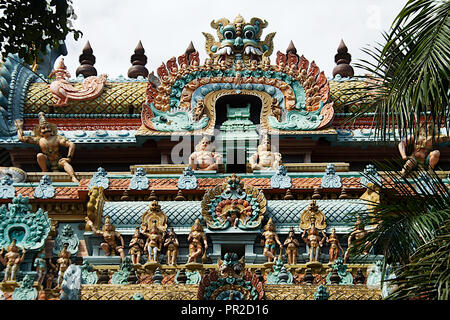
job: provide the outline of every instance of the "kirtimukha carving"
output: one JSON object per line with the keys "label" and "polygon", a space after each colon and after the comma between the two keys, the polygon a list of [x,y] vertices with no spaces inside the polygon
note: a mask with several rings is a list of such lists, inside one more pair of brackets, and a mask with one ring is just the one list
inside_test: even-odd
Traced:
{"label": "kirtimukha carving", "polygon": [[264,247],[263,254],[268,258],[268,262],[274,262],[275,258],[276,248],[276,244],[278,244],[280,248],[280,257],[283,249],[283,245],[280,241],[276,232],[276,227],[274,223],[273,222],[272,218],[270,218],[264,229],[265,230],[262,235],[264,239],[261,240],[261,245],[265,246]]}
{"label": "kirtimukha carving", "polygon": [[64,59],[61,58],[57,66],[48,77],[51,78],[54,74],[56,79],[49,84],[49,89],[56,101],[55,106],[60,107],[67,106],[70,101],[84,101],[94,99],[102,94],[107,79],[107,75],[103,74],[99,76],[90,76],[83,80],[83,89],[76,89],[68,80],[70,78],[70,74],[67,70],[67,68],[64,63]]}
{"label": "kirtimukha carving", "polygon": [[202,226],[200,223],[199,219],[196,219],[194,223],[188,236],[189,248],[189,257],[187,263],[197,263],[197,258],[201,256],[203,249],[202,263],[206,258],[206,253],[208,246],[207,239]]}
{"label": "kirtimukha carving", "polygon": [[4,271],[4,277],[3,281],[15,281],[20,264],[23,262],[25,256],[26,250],[22,246],[22,254],[19,253],[20,251],[19,247],[16,245],[17,241],[14,237],[11,243],[7,248],[7,253],[3,256],[4,252],[4,248],[1,249],[0,254],[0,262],[6,267]]}
{"label": "kirtimukha carving", "polygon": [[250,157],[249,160],[252,170],[265,170],[276,171],[281,164],[281,154],[276,152],[271,152],[271,144],[269,139],[266,134],[260,144],[257,148],[257,152]]}
{"label": "kirtimukha carving", "polygon": [[[110,217],[106,217],[104,225],[101,231],[96,228],[91,220],[87,220],[87,222],[93,232],[97,235],[102,236],[105,242],[101,243],[101,247],[104,251],[106,256],[109,256],[119,254],[122,260],[123,260],[125,256],[124,249],[124,240],[120,233],[115,230],[115,226],[110,223]],[[120,245],[118,245],[117,241],[120,241]]]}
{"label": "kirtimukha carving", "polygon": [[195,150],[189,157],[189,163],[190,167],[194,170],[207,171],[217,170],[220,163],[222,163],[222,155],[216,152],[215,151],[214,147],[209,139],[205,137],[203,137],[200,142],[196,145]]}
{"label": "kirtimukha carving", "polygon": [[[33,129],[33,136],[25,136],[23,132],[23,121],[16,119],[15,124],[17,129],[18,139],[23,142],[38,145],[42,151],[37,154],[37,162],[43,172],[48,172],[49,170],[56,171],[60,168],[64,170],[71,178],[73,182],[79,182],[75,175],[73,168],[70,163],[75,151],[75,144],[64,137],[57,134],[57,129],[56,125],[52,124],[47,121],[43,112],[39,112],[39,125]],[[64,158],[60,156],[59,149],[62,146],[68,148],[68,155]]]}

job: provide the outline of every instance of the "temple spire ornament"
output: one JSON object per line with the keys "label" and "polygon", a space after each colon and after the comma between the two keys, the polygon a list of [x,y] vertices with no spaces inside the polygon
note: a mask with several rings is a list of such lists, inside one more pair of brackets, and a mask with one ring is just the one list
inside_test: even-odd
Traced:
{"label": "temple spire ornament", "polygon": [[97,71],[93,65],[95,64],[96,60],[95,56],[93,54],[93,50],[88,40],[82,51],[82,53],[79,57],[80,66],[76,69],[76,75],[77,77],[81,74],[86,78],[90,76],[95,76],[97,75]]}
{"label": "temple spire ornament", "polygon": [[351,59],[351,54],[348,53],[348,49],[343,40],[341,40],[337,50],[338,53],[335,56],[335,61],[336,65],[333,70],[333,77],[334,77],[339,74],[342,77],[353,77],[354,73],[353,67],[350,65]]}
{"label": "temple spire ornament", "polygon": [[128,77],[136,79],[138,76],[147,77],[149,73],[148,69],[144,66],[147,64],[147,56],[143,53],[145,53],[145,49],[144,49],[141,41],[139,41],[134,51],[134,54],[131,56],[130,61],[132,65],[128,70]]}

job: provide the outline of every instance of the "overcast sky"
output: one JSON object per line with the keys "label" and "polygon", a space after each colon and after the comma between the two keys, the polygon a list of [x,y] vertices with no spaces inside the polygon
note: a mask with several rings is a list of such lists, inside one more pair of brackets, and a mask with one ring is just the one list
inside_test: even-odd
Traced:
{"label": "overcast sky", "polygon": [[76,42],[70,34],[66,40],[68,51],[65,62],[73,78],[79,63],[79,56],[86,42],[90,41],[96,60],[96,67],[98,74],[107,73],[110,78],[122,75],[126,76],[130,63],[130,59],[139,40],[142,41],[148,60],[147,67],[150,72],[172,57],[177,57],[183,53],[191,40],[199,52],[202,63],[206,57],[204,32],[212,33],[216,38],[216,32],[209,26],[212,20],[224,17],[232,21],[240,13],[247,22],[254,16],[268,21],[268,27],[263,31],[262,40],[269,32],[277,32],[274,41],[274,51],[271,57],[273,64],[277,50],[285,52],[292,39],[299,55],[303,55],[311,61],[315,60],[320,69],[330,78],[335,65],[334,56],[341,39],[345,42],[352,56],[352,62],[368,57],[360,51],[368,44],[372,45],[381,40],[381,32],[388,30],[395,17],[405,4],[407,0],[279,0],[228,0],[224,1],[194,0],[187,1],[151,0],[74,0],[74,8],[78,18],[73,25],[85,34]]}

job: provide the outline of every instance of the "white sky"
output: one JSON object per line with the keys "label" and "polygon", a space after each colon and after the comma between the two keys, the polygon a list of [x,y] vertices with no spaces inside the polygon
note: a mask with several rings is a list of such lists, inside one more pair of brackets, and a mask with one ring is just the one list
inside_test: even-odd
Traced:
{"label": "white sky", "polygon": [[320,69],[330,78],[335,65],[334,56],[341,39],[345,42],[352,56],[352,63],[367,57],[360,49],[381,40],[381,32],[388,30],[395,17],[406,3],[406,0],[257,0],[234,0],[218,1],[196,0],[185,1],[151,0],[74,0],[74,8],[78,18],[73,25],[85,34],[76,42],[70,34],[66,40],[68,55],[64,58],[70,74],[75,78],[75,71],[79,64],[79,56],[86,42],[90,41],[96,60],[96,67],[98,74],[106,73],[111,78],[121,75],[126,76],[130,63],[130,59],[139,40],[142,41],[148,60],[147,67],[150,72],[155,71],[158,66],[172,57],[182,55],[191,40],[199,52],[202,64],[206,57],[204,32],[211,33],[216,39],[216,32],[209,26],[212,20],[224,17],[232,21],[240,13],[247,22],[254,16],[268,21],[268,27],[263,31],[262,40],[269,32],[277,32],[274,41],[274,52],[270,58],[273,64],[277,50],[285,52],[292,39],[299,55],[303,55],[310,61],[315,60]]}

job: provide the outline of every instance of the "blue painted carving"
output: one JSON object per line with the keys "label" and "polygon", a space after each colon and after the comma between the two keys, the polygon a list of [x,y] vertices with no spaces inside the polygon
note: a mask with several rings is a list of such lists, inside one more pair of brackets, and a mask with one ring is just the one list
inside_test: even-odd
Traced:
{"label": "blue painted carving", "polygon": [[0,136],[6,136],[10,137],[16,135],[17,130],[14,124],[14,120],[23,120],[23,106],[25,101],[28,88],[37,78],[37,75],[33,73],[30,69],[24,66],[24,62],[16,55],[9,54],[0,70]]}
{"label": "blue painted carving", "polygon": [[145,300],[145,298],[143,294],[141,293],[135,293],[132,298],[132,300]]}
{"label": "blue painted carving", "polygon": [[360,183],[366,188],[368,183],[374,183],[378,185],[380,185],[382,181],[380,176],[377,171],[376,167],[372,164],[368,164],[370,165],[367,165],[363,172],[364,174],[362,178],[361,176]]}
{"label": "blue painted carving", "polygon": [[291,179],[287,174],[287,169],[282,165],[281,164],[278,168],[277,172],[271,177],[271,186],[272,188],[283,189],[288,189],[292,187]]}
{"label": "blue painted carving", "polygon": [[130,189],[133,190],[147,190],[149,186],[149,181],[147,177],[146,172],[144,168],[137,168],[137,169],[134,174],[130,181]]}
{"label": "blue painted carving", "polygon": [[66,270],[64,274],[61,288],[62,290],[60,296],[60,300],[79,300],[79,294],[81,286],[82,280],[81,271],[81,267],[72,263]]}
{"label": "blue painted carving", "polygon": [[179,177],[178,182],[178,188],[181,189],[185,189],[189,190],[198,188],[197,187],[197,178],[195,177],[194,172],[190,166],[189,166],[184,169],[182,176]]}
{"label": "blue painted carving", "polygon": [[45,199],[49,199],[54,197],[55,193],[55,188],[53,187],[51,178],[47,175],[44,175],[41,179],[38,186],[36,187],[33,195],[37,198]]}
{"label": "blue painted carving", "polygon": [[29,201],[28,197],[23,197],[20,193],[8,206],[4,205],[0,207],[0,248],[6,248],[11,242],[13,238],[16,238],[18,247],[23,247],[28,251],[37,251],[42,250],[51,228],[50,220],[47,213],[40,208],[37,212],[33,213],[31,211],[31,205],[27,202]]}
{"label": "blue painted carving", "polygon": [[[185,271],[185,273],[187,277],[186,284],[199,284],[202,278],[200,273],[197,271]],[[175,281],[178,285],[178,281],[177,279],[180,272],[181,271],[178,271],[175,277]]]}
{"label": "blue painted carving", "polygon": [[47,45],[46,52],[44,53],[41,52],[37,60],[38,64],[38,69],[37,67],[36,73],[46,77],[52,72],[55,63],[59,56],[66,56],[68,52],[67,53],[67,48],[64,41],[60,41],[58,48],[51,48],[50,45]]}
{"label": "blue painted carving", "polygon": [[20,283],[20,287],[15,289],[12,295],[12,299],[15,300],[36,300],[38,293],[36,288],[33,288],[33,281],[34,281],[33,277],[27,274]]}
{"label": "blue painted carving", "polygon": [[270,127],[281,130],[303,130],[308,131],[317,129],[321,123],[323,119],[323,115],[320,114],[323,108],[323,102],[320,102],[320,108],[314,111],[298,110],[291,110],[287,112],[285,121],[280,122],[273,116],[269,116],[267,117]]}
{"label": "blue painted carving", "polygon": [[199,130],[205,128],[209,121],[209,117],[203,117],[197,122],[193,122],[189,113],[183,110],[173,109],[167,112],[160,111],[154,107],[153,103],[151,103],[150,108],[153,113],[152,123],[155,129],[159,131],[190,131]]}
{"label": "blue painted carving", "polygon": [[107,174],[107,173],[104,168],[100,167],[99,167],[90,180],[89,187],[89,189],[94,186],[102,187],[106,190],[109,186],[109,180]]}
{"label": "blue painted carving", "polygon": [[133,269],[133,265],[130,256],[126,256],[123,260],[120,266],[120,270],[114,273],[111,278],[111,284],[128,284],[128,280],[127,280],[130,274]]}
{"label": "blue painted carving", "polygon": [[82,265],[81,268],[81,284],[96,284],[98,280],[98,276],[96,272],[94,270],[92,265],[86,260],[84,260]]}
{"label": "blue painted carving", "polygon": [[[347,271],[347,265],[343,263],[343,259],[339,256],[334,262],[332,266],[332,270],[337,270],[338,276],[339,274],[340,280],[339,285],[348,285],[353,284],[353,277],[351,273]],[[330,280],[332,272],[331,272],[327,275],[326,280],[326,284],[331,284],[331,280]]]}
{"label": "blue painted carving", "polygon": [[322,178],[321,185],[322,188],[341,188],[342,184],[340,176],[336,175],[336,172],[334,164],[327,164],[325,174]]}
{"label": "blue painted carving", "polygon": [[320,285],[317,289],[315,293],[314,294],[314,300],[328,300],[330,295],[327,291],[327,287],[323,285]]}
{"label": "blue painted carving", "polygon": [[56,256],[60,253],[64,246],[64,243],[68,245],[67,249],[73,257],[77,254],[79,247],[79,241],[78,237],[74,232],[71,226],[67,224],[63,228],[62,232],[56,237],[54,244],[53,250],[53,254]]}
{"label": "blue painted carving", "polygon": [[293,275],[289,272],[288,272],[284,266],[283,260],[281,259],[277,259],[273,267],[273,271],[268,273],[267,280],[267,284],[292,284],[293,282]]}
{"label": "blue painted carving", "polygon": [[13,185],[13,180],[8,176],[10,175],[5,175],[3,179],[1,180],[0,185],[0,198],[3,199],[14,198],[15,194],[15,188]]}

